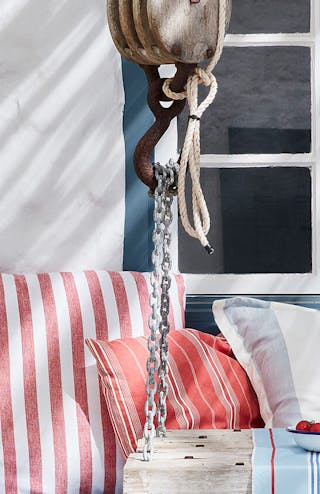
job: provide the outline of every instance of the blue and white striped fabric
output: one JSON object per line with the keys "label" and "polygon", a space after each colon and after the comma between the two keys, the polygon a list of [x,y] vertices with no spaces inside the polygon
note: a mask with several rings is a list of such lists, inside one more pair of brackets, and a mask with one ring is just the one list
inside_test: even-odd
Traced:
{"label": "blue and white striped fabric", "polygon": [[254,447],[252,461],[252,476],[253,494],[320,494],[320,453],[308,452],[296,445],[291,434],[284,429],[253,429],[253,435]]}
{"label": "blue and white striped fabric", "polygon": [[320,421],[320,402],[319,398],[320,366],[319,350],[320,346],[320,311],[294,305],[276,302],[268,302],[257,299],[242,297],[237,297],[230,299],[215,301],[213,308],[214,315],[217,325],[228,341],[237,359],[246,371],[258,397],[261,415],[267,427],[285,427],[294,425],[301,419]]}

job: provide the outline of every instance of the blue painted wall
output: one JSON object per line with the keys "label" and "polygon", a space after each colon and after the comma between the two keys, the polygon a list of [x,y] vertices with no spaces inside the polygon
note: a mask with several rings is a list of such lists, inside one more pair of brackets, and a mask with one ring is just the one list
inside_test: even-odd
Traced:
{"label": "blue painted wall", "polygon": [[153,201],[148,195],[148,189],[136,176],[133,165],[133,155],[136,144],[153,122],[153,116],[146,103],[147,93],[147,81],[143,70],[136,65],[123,59],[122,64],[123,79],[125,92],[124,127],[125,150],[126,158],[126,192],[125,199],[126,203],[123,266],[123,270],[152,271],[151,256],[152,249],[153,211]]}

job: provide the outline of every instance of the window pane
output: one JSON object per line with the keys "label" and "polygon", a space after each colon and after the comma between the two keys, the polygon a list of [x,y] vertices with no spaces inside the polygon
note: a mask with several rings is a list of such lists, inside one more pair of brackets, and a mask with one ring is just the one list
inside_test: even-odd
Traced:
{"label": "window pane", "polygon": [[[310,153],[311,124],[310,49],[303,47],[262,47],[234,48],[224,48],[221,59],[215,71],[219,87],[215,102],[206,111],[201,120],[201,154],[222,154],[261,153],[269,154],[280,153]],[[178,119],[179,137],[179,146],[182,146],[187,119],[187,108]],[[204,98],[207,90],[200,85],[200,100]]]}
{"label": "window pane", "polygon": [[[264,167],[258,168],[202,169],[201,174],[202,185],[211,217],[212,225],[208,238],[216,252],[210,257],[197,241],[189,237],[179,223],[179,270],[188,273],[233,273],[237,274],[254,273],[306,273],[312,270],[311,200],[311,176],[309,168],[287,167]],[[188,184],[187,192],[190,212],[190,184]]]}
{"label": "window pane", "polygon": [[231,33],[280,33],[278,32],[289,33],[300,32],[302,33],[310,31],[310,0],[266,0],[237,0],[233,2],[231,22],[228,32]]}

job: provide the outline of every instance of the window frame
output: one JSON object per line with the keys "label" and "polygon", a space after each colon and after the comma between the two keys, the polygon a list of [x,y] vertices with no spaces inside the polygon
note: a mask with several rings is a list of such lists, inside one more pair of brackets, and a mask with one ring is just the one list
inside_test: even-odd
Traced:
{"label": "window frame", "polygon": [[[200,274],[191,274],[185,273],[187,286],[189,294],[274,294],[313,294],[320,293],[320,257],[319,253],[320,243],[320,191],[320,173],[320,136],[318,137],[320,130],[320,3],[316,0],[310,0],[310,33],[227,34],[225,41],[225,47],[267,47],[300,46],[310,48],[311,62],[311,149],[310,153],[300,154],[241,154],[237,155],[205,154],[201,155],[201,168],[258,167],[281,166],[311,167],[312,189],[312,272],[304,274]],[[167,160],[169,150],[173,150],[174,141],[176,150],[177,129],[174,121],[169,132],[157,147],[155,155],[156,161]],[[174,218],[172,236],[173,269],[178,271],[178,222],[177,205],[175,200],[174,207]],[[164,69],[163,74],[170,75],[170,71]]]}

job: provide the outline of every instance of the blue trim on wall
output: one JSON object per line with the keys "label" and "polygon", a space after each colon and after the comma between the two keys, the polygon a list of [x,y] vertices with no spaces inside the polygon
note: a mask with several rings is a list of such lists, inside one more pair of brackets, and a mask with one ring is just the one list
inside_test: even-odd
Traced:
{"label": "blue trim on wall", "polygon": [[[212,305],[215,300],[219,300],[236,296],[237,295],[188,295],[187,298],[185,318],[186,316],[186,327],[196,329],[208,333],[215,334],[219,333],[219,330],[214,319],[212,311]],[[257,298],[268,301],[273,301],[287,303],[316,309],[320,310],[320,294],[308,295],[263,295],[240,295],[238,296]]]}
{"label": "blue trim on wall", "polygon": [[126,188],[125,199],[125,220],[123,266],[123,270],[148,271],[152,270],[151,258],[152,246],[153,214],[153,200],[148,195],[148,189],[136,176],[133,165],[133,155],[135,147],[140,138],[153,123],[154,118],[146,103],[147,93],[147,83],[145,75],[142,69],[136,65],[122,58],[122,70],[125,95],[125,103],[123,125],[126,161],[125,184]]}

